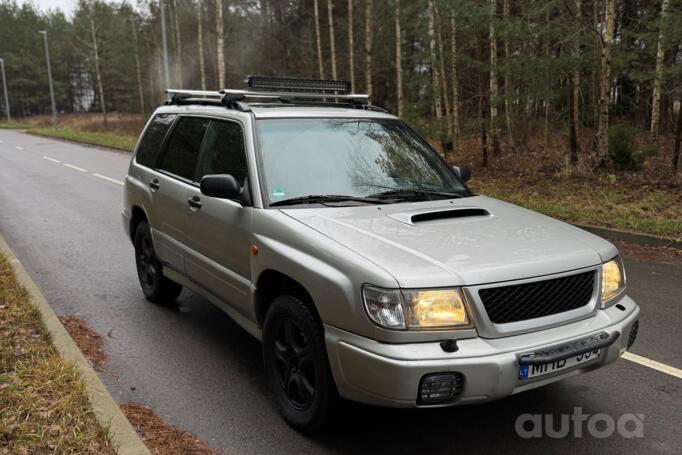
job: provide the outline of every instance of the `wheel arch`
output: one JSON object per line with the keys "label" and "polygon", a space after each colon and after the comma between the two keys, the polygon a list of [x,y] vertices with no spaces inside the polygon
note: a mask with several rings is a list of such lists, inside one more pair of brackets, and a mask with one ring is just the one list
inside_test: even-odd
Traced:
{"label": "wheel arch", "polygon": [[129,230],[131,240],[134,242],[135,234],[137,228],[140,223],[144,221],[149,222],[149,218],[147,216],[145,212],[141,207],[137,205],[133,205],[131,210],[131,214]]}
{"label": "wheel arch", "polygon": [[303,284],[286,274],[273,269],[265,269],[259,276],[256,282],[256,288],[254,298],[257,323],[262,327],[269,307],[274,299],[280,295],[287,294],[297,298],[309,308],[319,323],[323,323],[310,293]]}

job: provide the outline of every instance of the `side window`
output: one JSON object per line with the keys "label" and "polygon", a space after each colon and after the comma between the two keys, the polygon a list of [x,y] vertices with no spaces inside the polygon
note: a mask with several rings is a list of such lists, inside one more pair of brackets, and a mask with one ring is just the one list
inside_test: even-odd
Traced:
{"label": "side window", "polygon": [[203,176],[214,174],[231,174],[240,184],[244,185],[247,177],[247,169],[243,131],[240,124],[226,121],[212,121],[208,129],[202,150],[197,177],[199,182]]}
{"label": "side window", "polygon": [[183,178],[193,181],[194,179],[197,161],[204,135],[210,120],[205,118],[198,118],[186,117],[180,119],[172,134],[159,168],[163,170]]}
{"label": "side window", "polygon": [[139,164],[150,167],[154,165],[166,134],[173,121],[177,116],[174,114],[159,114],[154,117],[147,128],[137,150],[135,161]]}

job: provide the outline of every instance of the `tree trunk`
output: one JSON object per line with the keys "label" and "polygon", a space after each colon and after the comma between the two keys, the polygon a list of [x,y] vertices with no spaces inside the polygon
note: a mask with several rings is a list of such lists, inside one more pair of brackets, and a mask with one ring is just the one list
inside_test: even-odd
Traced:
{"label": "tree trunk", "polygon": [[451,68],[452,90],[453,137],[453,151],[457,152],[460,133],[460,122],[459,113],[460,109],[459,94],[458,90],[459,84],[458,78],[457,55],[458,52],[456,35],[457,31],[456,24],[456,19],[454,11],[452,11],[450,19],[451,37]]}
{"label": "tree trunk", "polygon": [[439,133],[442,126],[442,111],[440,81],[436,51],[435,18],[434,0],[428,0],[428,34],[430,42],[430,58],[432,78],[432,96],[434,103],[434,107]]}
{"label": "tree trunk", "polygon": [[[512,90],[509,66],[510,60],[510,47],[509,32],[507,32],[504,39],[505,61],[505,73],[504,77],[505,97],[505,114],[509,148],[513,150],[515,148],[515,144],[512,126],[511,115],[511,102]],[[510,5],[509,0],[504,0],[503,5],[503,17],[506,22],[509,18],[510,14]]]}
{"label": "tree trunk", "polygon": [[101,107],[101,111],[103,115],[103,122],[105,126],[108,125],[108,115],[107,113],[105,99],[99,61],[99,56],[98,43],[96,35],[96,31],[93,13],[91,11],[90,18],[90,23],[92,42],[94,64],[95,68],[95,72]]}
{"label": "tree trunk", "polygon": [[[550,99],[550,44],[548,39],[545,43],[545,85],[544,108],[544,143],[545,149],[548,145],[549,127]],[[550,6],[547,4],[546,11],[546,27],[550,27]]]}
{"label": "tree trunk", "polygon": [[656,59],[655,75],[652,98],[652,107],[650,129],[650,136],[653,143],[658,142],[660,113],[661,89],[664,62],[665,38],[664,30],[669,4],[669,0],[662,0],[660,23],[658,38],[658,45]]}
{"label": "tree trunk", "polygon": [[203,35],[202,2],[198,0],[197,5],[197,35],[198,51],[199,63],[200,75],[201,89],[206,91],[206,81],[205,66],[203,44]]}
{"label": "tree trunk", "polygon": [[396,70],[397,102],[398,116],[402,118],[403,112],[403,105],[404,101],[402,75],[402,56],[401,45],[402,37],[401,32],[400,9],[400,0],[396,0],[395,11],[395,20],[396,58],[395,62]]}
{"label": "tree trunk", "polygon": [[[478,108],[477,112],[480,129],[480,134],[482,158],[482,167],[488,167],[488,135],[486,129],[486,120],[484,116],[485,108],[484,104],[485,96],[485,85],[483,79],[483,75],[481,71],[477,71],[478,89]],[[476,48],[476,54],[481,62],[483,59],[482,51],[479,39],[475,38]]]}
{"label": "tree trunk", "polygon": [[218,81],[219,89],[225,89],[225,74],[226,70],[225,66],[224,45],[224,35],[223,12],[223,0],[216,0],[216,23],[217,45],[217,59]]}
{"label": "tree trunk", "polygon": [[182,55],[182,45],[181,36],[178,18],[177,8],[177,4],[176,0],[173,0],[172,3],[173,14],[172,15],[174,26],[175,50],[175,68],[178,88],[183,88],[183,78]]}
{"label": "tree trunk", "polygon": [[499,156],[500,150],[498,135],[498,130],[497,119],[498,115],[497,102],[498,92],[497,69],[497,42],[495,30],[495,23],[497,7],[497,0],[490,0],[490,28],[489,32],[490,50],[490,92],[489,96],[490,122],[489,132],[490,138],[488,142],[492,148],[493,156]]}
{"label": "tree trunk", "polygon": [[610,104],[611,77],[610,73],[611,61],[611,50],[613,42],[615,25],[616,0],[605,0],[605,28],[602,39],[601,64],[601,71],[600,82],[598,128],[596,137],[597,141],[597,151],[598,165],[603,166],[607,160],[608,154],[609,102]]}
{"label": "tree trunk", "polygon": [[675,136],[675,140],[673,150],[672,163],[674,172],[677,172],[678,170],[680,151],[682,139],[682,103],[681,101],[678,110],[677,123]]}
{"label": "tree trunk", "polygon": [[[572,80],[572,108],[570,114],[572,117],[572,121],[575,126],[576,141],[580,134],[580,65],[580,43],[582,34],[578,33],[578,41],[575,46],[575,64],[573,69],[571,78]],[[582,0],[575,0],[576,12],[576,17],[580,20],[582,9]]]}
{"label": "tree trunk", "polygon": [[133,43],[134,49],[134,57],[136,69],[136,77],[138,88],[138,93],[140,113],[145,115],[144,91],[143,86],[142,75],[139,56],[137,33],[136,26],[134,19],[135,18],[131,18],[132,32]]}
{"label": "tree trunk", "polygon": [[373,41],[373,0],[366,0],[365,11],[365,69],[366,91],[370,98],[370,104],[371,101],[373,85],[372,78],[372,63]]}
{"label": "tree trunk", "polygon": [[447,122],[447,135],[444,134],[442,141],[444,155],[447,159],[452,152],[453,146],[452,142],[453,128],[452,116],[448,86],[446,76],[446,71],[444,59],[444,53],[442,35],[442,25],[440,20],[440,14],[436,6],[435,8],[436,26],[439,63],[439,70],[443,95],[443,102],[445,109],[445,118]]}
{"label": "tree trunk", "polygon": [[322,54],[321,37],[319,17],[319,9],[318,0],[314,0],[314,16],[316,40],[316,46],[318,65],[319,78],[324,80],[324,70]]}
{"label": "tree trunk", "polygon": [[577,100],[575,96],[575,86],[574,88],[575,78],[570,78],[569,89],[569,139],[570,159],[570,163],[573,165],[577,164],[578,160],[578,154],[577,131],[576,124],[577,122],[575,104]]}
{"label": "tree trunk", "polygon": [[353,0],[348,0],[348,36],[349,58],[349,73],[352,90],[356,90],[355,85],[355,78],[354,55],[354,45],[353,28],[354,24],[353,19]]}
{"label": "tree trunk", "polygon": [[332,73],[332,77],[335,81],[337,78],[337,73],[335,41],[334,33],[333,12],[333,7],[332,0],[327,0],[328,16],[329,29],[330,41],[331,55]]}

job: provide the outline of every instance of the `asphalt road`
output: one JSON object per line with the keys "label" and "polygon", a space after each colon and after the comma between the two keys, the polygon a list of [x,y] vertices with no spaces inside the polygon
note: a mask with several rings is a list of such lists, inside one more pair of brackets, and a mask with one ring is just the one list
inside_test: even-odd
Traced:
{"label": "asphalt road", "polygon": [[[119,183],[126,171],[130,155],[0,129],[0,231],[58,314],[77,315],[104,337],[110,362],[101,377],[119,403],[133,401],[147,404],[169,423],[190,431],[217,449],[231,453],[321,453],[412,452],[461,453],[468,450],[516,452],[525,454],[553,452],[646,453],[682,453],[682,379],[622,359],[605,368],[490,404],[437,410],[401,411],[348,404],[341,410],[333,430],[314,438],[305,437],[287,427],[274,410],[261,362],[260,345],[219,310],[185,289],[175,310],[147,304],[140,291],[135,272],[133,250],[121,227],[122,188]],[[664,264],[626,261],[631,294],[642,307],[640,336],[632,352],[682,369],[682,344],[679,339],[682,322],[682,261]],[[516,418],[524,413],[550,415],[558,427],[562,414],[571,415],[578,406],[583,414],[605,413],[616,421],[626,414],[643,414],[644,437],[624,438],[617,433],[604,439],[588,435],[584,422],[582,437],[574,437],[575,424],[566,438],[523,439],[515,433]]]}

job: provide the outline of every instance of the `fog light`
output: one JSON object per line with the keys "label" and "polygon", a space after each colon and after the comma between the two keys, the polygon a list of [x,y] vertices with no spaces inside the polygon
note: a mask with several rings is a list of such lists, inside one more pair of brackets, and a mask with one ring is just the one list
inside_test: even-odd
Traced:
{"label": "fog light", "polygon": [[462,393],[464,378],[460,373],[438,373],[426,375],[420,381],[417,404],[424,405],[430,405],[446,403],[452,401]]}

